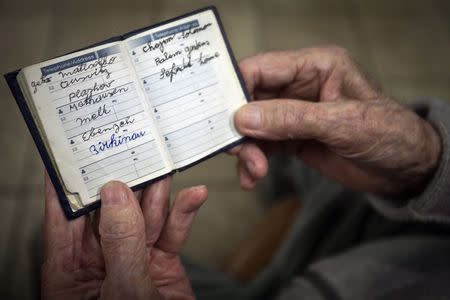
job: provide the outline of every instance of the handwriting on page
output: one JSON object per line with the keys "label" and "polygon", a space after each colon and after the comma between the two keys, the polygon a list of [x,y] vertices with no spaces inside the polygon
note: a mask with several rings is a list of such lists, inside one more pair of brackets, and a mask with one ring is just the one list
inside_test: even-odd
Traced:
{"label": "handwriting on page", "polygon": [[42,68],[42,77],[30,85],[37,91],[45,85],[49,90],[52,98],[52,103],[64,129],[68,144],[78,164],[79,170],[88,188],[90,197],[97,196],[100,187],[108,181],[114,179],[129,182],[162,169],[164,164],[151,132],[149,122],[151,118],[143,107],[128,67],[124,62],[119,46],[113,46],[108,48],[77,57]]}
{"label": "handwriting on page", "polygon": [[184,161],[224,143],[234,137],[234,133],[230,130],[230,112],[218,88],[220,81],[220,65],[213,64],[221,58],[218,45],[221,34],[211,30],[218,23],[204,22],[194,20],[129,41],[130,52],[138,74],[149,97],[154,115],[167,146],[176,165],[182,165]]}

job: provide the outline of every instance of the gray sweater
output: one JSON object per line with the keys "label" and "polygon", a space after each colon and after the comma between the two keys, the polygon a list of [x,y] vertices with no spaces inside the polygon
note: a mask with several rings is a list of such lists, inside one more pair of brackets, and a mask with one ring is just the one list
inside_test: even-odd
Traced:
{"label": "gray sweater", "polygon": [[[450,200],[450,108],[445,102],[427,99],[413,104],[415,111],[434,126],[442,138],[443,149],[438,169],[421,195],[396,206],[397,202],[365,195],[367,201],[355,199],[345,193],[340,197],[345,199],[346,203],[332,208],[331,201],[320,210],[322,218],[328,218],[327,230],[323,231],[324,226],[313,223],[309,225],[319,236],[321,231],[326,238],[318,242],[317,238],[310,240],[314,245],[307,258],[297,260],[300,266],[288,284],[283,284],[276,299],[318,299],[450,299]],[[364,207],[368,202],[372,207]],[[311,231],[304,230],[303,234]]]}

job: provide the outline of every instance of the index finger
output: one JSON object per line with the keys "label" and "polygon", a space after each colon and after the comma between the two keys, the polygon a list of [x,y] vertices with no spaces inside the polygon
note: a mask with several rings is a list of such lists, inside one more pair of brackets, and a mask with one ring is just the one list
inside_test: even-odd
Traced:
{"label": "index finger", "polygon": [[264,91],[269,92],[277,89],[281,86],[284,86],[294,80],[296,73],[296,68],[292,61],[297,55],[297,51],[284,51],[282,52],[270,52],[246,58],[240,61],[239,65],[240,69],[252,98],[252,100],[256,98],[260,98],[258,94]]}
{"label": "index finger", "polygon": [[144,189],[141,204],[145,224],[146,242],[147,247],[152,247],[159,237],[169,211],[170,197],[170,191],[172,179],[170,176],[149,186]]}
{"label": "index finger", "polygon": [[177,196],[162,231],[156,244],[156,246],[167,253],[178,254],[187,238],[195,216],[200,207],[207,199],[208,192],[205,186],[197,186],[181,190]]}
{"label": "index finger", "polygon": [[71,230],[76,230],[85,226],[88,220],[86,216],[81,217],[75,220],[69,221],[66,217],[62,209],[58,196],[52,183],[46,171],[45,173],[45,211],[44,234],[44,251],[45,259],[52,257],[54,258],[61,254],[61,251],[69,248],[73,246],[73,234],[71,234]]}
{"label": "index finger", "polygon": [[[346,49],[336,46],[325,46],[321,47],[307,48],[294,51],[284,51],[263,53],[240,61],[240,68],[253,100],[276,98],[286,98],[318,101],[323,99],[332,100],[344,97],[352,99],[365,98],[370,99],[378,97],[379,89],[358,67]],[[323,93],[324,87],[328,87],[327,92]]]}
{"label": "index finger", "polygon": [[332,51],[327,47],[319,48],[308,48],[292,51],[287,51],[269,52],[244,59],[240,63],[241,72],[246,82],[248,88],[253,98],[260,99],[264,99],[277,97],[292,98],[298,98],[315,100],[320,93],[321,83],[323,83],[329,71],[335,63],[337,55],[332,55]]}

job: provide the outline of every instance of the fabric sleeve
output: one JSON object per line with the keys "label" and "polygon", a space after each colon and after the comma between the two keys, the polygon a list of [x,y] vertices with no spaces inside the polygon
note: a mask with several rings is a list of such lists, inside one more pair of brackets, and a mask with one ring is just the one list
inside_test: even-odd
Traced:
{"label": "fabric sleeve", "polygon": [[309,266],[307,270],[285,287],[276,299],[281,300],[288,300],[303,299],[308,300],[373,299],[382,300],[413,299],[448,299],[450,288],[448,281],[450,273],[450,258],[448,254],[450,250],[450,242],[444,238],[426,238],[414,236],[405,237],[400,238],[386,239],[365,243],[336,255],[318,261]]}

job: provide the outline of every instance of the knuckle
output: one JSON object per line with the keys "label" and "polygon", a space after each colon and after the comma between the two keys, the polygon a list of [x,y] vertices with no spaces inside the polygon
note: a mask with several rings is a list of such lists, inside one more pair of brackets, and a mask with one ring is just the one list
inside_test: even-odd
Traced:
{"label": "knuckle", "polygon": [[361,126],[360,126],[363,135],[367,141],[374,145],[396,144],[404,136],[406,131],[410,131],[412,128],[402,128],[401,121],[398,116],[401,112],[397,106],[390,103],[364,102],[359,105],[360,116],[361,120]]}
{"label": "knuckle", "polygon": [[267,55],[267,53],[261,52],[251,56],[247,57],[240,60],[239,65],[240,68],[246,70],[246,69],[254,67],[256,62],[264,60]]}
{"label": "knuckle", "polygon": [[323,135],[327,137],[328,141],[342,148],[340,150],[349,148],[357,140],[361,141],[362,136],[361,135],[364,131],[366,115],[365,117],[365,107],[359,102],[347,101],[349,102],[343,102],[338,104],[329,111],[326,115],[321,117],[322,123],[323,123],[322,130]]}
{"label": "knuckle", "polygon": [[341,58],[346,59],[350,58],[350,52],[345,48],[341,46],[337,45],[328,45],[330,46],[326,46],[326,50],[333,55]]}
{"label": "knuckle", "polygon": [[254,56],[252,57],[248,57],[243,59],[239,61],[239,68],[242,70],[240,71],[245,71],[249,69],[252,65],[252,60],[256,57]]}
{"label": "knuckle", "polygon": [[139,236],[140,231],[143,231],[143,224],[139,222],[137,217],[129,213],[117,213],[113,221],[104,222],[100,222],[99,231],[102,240],[113,241],[127,239]]}
{"label": "knuckle", "polygon": [[159,237],[159,232],[153,231],[155,230],[150,231],[151,229],[150,227],[149,232],[150,233],[146,235],[146,241],[145,239],[146,246],[150,248],[151,247],[156,243]]}
{"label": "knuckle", "polygon": [[285,136],[289,138],[293,138],[295,133],[295,129],[298,127],[298,123],[301,121],[302,115],[298,109],[293,103],[288,102],[283,105],[279,105],[275,106],[275,114],[274,112],[272,123],[274,123],[272,127],[278,128],[280,135]]}
{"label": "knuckle", "polygon": [[359,130],[363,130],[368,136],[373,136],[376,131],[380,129],[380,126],[378,126],[381,120],[379,115],[374,108],[374,105],[371,103],[359,102],[355,102],[351,110],[351,115],[355,116],[354,121],[355,119],[355,129],[359,131]]}
{"label": "knuckle", "polygon": [[341,46],[336,45],[328,46],[328,50],[330,54],[338,64],[352,66],[355,64],[352,56],[349,50],[348,49]]}
{"label": "knuckle", "polygon": [[335,67],[338,66],[342,68],[352,68],[356,65],[349,51],[345,48],[341,46],[335,45],[327,45],[322,48],[322,60],[326,60],[331,67]]}

